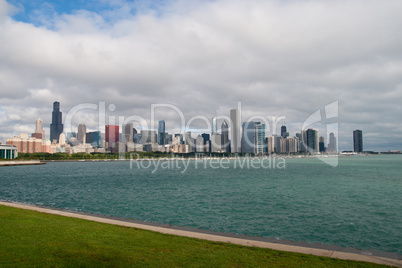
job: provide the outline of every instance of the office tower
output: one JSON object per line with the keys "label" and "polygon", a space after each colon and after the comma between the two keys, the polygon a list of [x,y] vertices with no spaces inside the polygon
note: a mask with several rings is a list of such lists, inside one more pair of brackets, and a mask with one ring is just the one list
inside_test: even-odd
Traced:
{"label": "office tower", "polygon": [[204,133],[203,132],[202,136],[204,140],[204,146],[210,139],[210,134]]}
{"label": "office tower", "polygon": [[173,135],[166,132],[165,133],[165,144],[172,144],[173,140]]}
{"label": "office tower", "polygon": [[158,129],[158,144],[160,145],[164,145],[166,144],[165,127],[165,122],[164,120],[160,120],[159,122]]}
{"label": "office tower", "polygon": [[286,137],[288,138],[284,139],[283,140],[285,145],[284,152],[285,153],[296,153],[297,151],[297,139],[295,138]]}
{"label": "office tower", "polygon": [[270,137],[266,137],[265,140],[264,149],[264,153],[266,153],[270,154],[274,152],[274,136],[268,136]]}
{"label": "office tower", "polygon": [[329,135],[328,152],[331,153],[337,153],[337,147],[336,138],[334,134],[335,133],[330,133]]}
{"label": "office tower", "polygon": [[107,148],[114,148],[119,140],[119,126],[115,125],[106,125],[105,128],[105,140],[107,144]]}
{"label": "office tower", "polygon": [[189,146],[189,152],[194,152],[195,150],[195,139],[193,139],[191,135],[193,134],[190,132],[186,132],[185,135],[185,144]]}
{"label": "office tower", "polygon": [[230,111],[231,127],[231,151],[232,153],[236,153],[241,152],[241,129],[240,131],[241,126],[241,122],[240,113],[239,109],[233,109]]}
{"label": "office tower", "polygon": [[222,136],[221,134],[222,142],[221,140],[222,147],[222,151],[224,152],[228,152],[230,151],[229,144],[229,129],[228,124],[225,119],[225,121],[222,123],[221,128]]}
{"label": "office tower", "polygon": [[211,135],[210,146],[210,152],[213,153],[221,153],[222,151],[222,145],[221,143],[222,139],[221,134],[213,134]]}
{"label": "office tower", "polygon": [[141,130],[140,133],[140,141],[138,141],[142,144],[147,144],[151,143],[152,144],[156,144],[157,142],[157,135],[156,131],[150,130]]}
{"label": "office tower", "polygon": [[63,146],[64,145],[66,144],[66,137],[64,133],[61,133],[59,137],[59,145]]}
{"label": "office tower", "polygon": [[289,132],[287,132],[287,130],[286,126],[282,126],[281,129],[281,137],[285,139],[288,137],[289,137]]}
{"label": "office tower", "polygon": [[91,144],[91,146],[95,148],[99,148],[102,147],[102,142],[101,133],[100,131],[97,131],[93,132],[88,132],[86,135],[86,143]]}
{"label": "office tower", "polygon": [[86,142],[86,125],[84,124],[79,124],[78,127],[77,139],[79,143],[85,144]]}
{"label": "office tower", "polygon": [[53,103],[52,122],[50,125],[50,139],[51,141],[56,140],[58,143],[59,141],[59,137],[60,135],[63,131],[62,116],[62,112],[60,112],[60,103],[56,101]]}
{"label": "office tower", "polygon": [[180,143],[180,144],[184,144],[183,134],[175,134],[175,138],[178,137],[178,139]]}
{"label": "office tower", "polygon": [[242,147],[242,152],[245,153],[262,154],[264,151],[265,129],[265,125],[260,122],[245,122],[243,124]]}
{"label": "office tower", "polygon": [[255,154],[262,154],[264,151],[265,130],[265,124],[263,124],[260,122],[255,122],[256,139],[255,142]]}
{"label": "office tower", "polygon": [[353,132],[353,136],[354,152],[359,153],[363,152],[363,142],[362,131],[360,130],[354,130]]}
{"label": "office tower", "polygon": [[218,118],[214,117],[212,119],[212,129],[211,134],[216,134],[217,132],[217,119]]}
{"label": "office tower", "polygon": [[32,133],[32,137],[34,137],[38,139],[45,139],[45,131],[43,129],[43,121],[41,119],[37,119],[39,120],[36,120],[36,126],[35,131],[36,132]]}
{"label": "office tower", "polygon": [[132,142],[134,137],[134,132],[133,123],[129,123],[127,124],[123,124],[122,127],[122,139],[121,141],[125,143],[130,142]]}
{"label": "office tower", "polygon": [[205,152],[205,149],[204,138],[200,135],[199,134],[196,138],[196,152],[200,152],[199,153]]}
{"label": "office tower", "polygon": [[307,151],[311,153],[315,153],[318,152],[319,148],[318,130],[314,129],[309,129],[306,131],[307,139]]}
{"label": "office tower", "polygon": [[324,153],[325,151],[324,137],[320,136],[319,139],[319,151],[320,153]]}

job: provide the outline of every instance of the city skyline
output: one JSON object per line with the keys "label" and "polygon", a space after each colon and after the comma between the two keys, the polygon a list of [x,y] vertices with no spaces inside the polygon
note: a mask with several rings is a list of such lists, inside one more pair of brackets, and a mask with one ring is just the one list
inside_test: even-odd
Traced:
{"label": "city skyline", "polygon": [[[400,1],[383,2],[374,0],[369,3],[354,0],[337,3],[317,1],[200,1],[151,1],[142,4],[125,1],[74,3],[63,1],[32,2],[19,0],[0,0],[0,59],[0,140],[23,133],[31,133],[36,120],[41,117],[46,135],[50,134],[49,102],[61,101],[63,116],[78,104],[106,102],[107,115],[126,116],[136,114],[149,119],[151,104],[168,103],[180,108],[187,117],[202,115],[210,119],[222,115],[228,116],[237,102],[242,102],[242,118],[249,118],[255,115],[285,117],[287,130],[291,136],[300,131],[302,122],[316,111],[335,101],[339,101],[339,131],[336,142],[340,150],[351,150],[353,144],[352,131],[359,128],[364,134],[364,150],[371,151],[402,150],[402,125],[400,101],[402,97],[402,56],[399,52],[402,39],[396,32],[402,25],[402,19],[398,13],[402,6]],[[88,131],[98,131],[96,112],[86,111],[73,118],[74,127],[84,122]],[[166,122],[166,132],[175,133],[174,127],[178,124],[174,112],[160,110],[155,117]],[[193,128],[206,127],[195,123]],[[114,105],[115,109],[109,109],[109,105]]]}

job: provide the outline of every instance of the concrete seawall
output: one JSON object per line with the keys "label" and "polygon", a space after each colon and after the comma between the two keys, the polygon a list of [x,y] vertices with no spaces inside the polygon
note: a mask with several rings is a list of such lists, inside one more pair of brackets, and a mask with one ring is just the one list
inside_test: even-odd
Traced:
{"label": "concrete seawall", "polygon": [[88,220],[98,222],[153,231],[161,233],[201,239],[205,240],[235,244],[246,246],[265,248],[276,250],[301,253],[334,258],[349,260],[368,262],[399,267],[402,267],[402,261],[399,257],[395,259],[385,257],[346,252],[339,251],[328,249],[323,249],[304,246],[300,246],[269,242],[243,238],[221,235],[210,232],[211,233],[184,230],[182,229],[165,227],[143,223],[138,223],[133,221],[116,219],[108,217],[93,216],[93,215],[81,213],[76,213],[55,209],[46,208],[17,203],[3,202],[0,201],[0,205],[3,205],[18,208],[32,210],[44,213],[70,217]]}
{"label": "concrete seawall", "polygon": [[0,161],[0,166],[11,166],[28,165],[38,165],[47,164],[38,160],[29,160],[27,161]]}

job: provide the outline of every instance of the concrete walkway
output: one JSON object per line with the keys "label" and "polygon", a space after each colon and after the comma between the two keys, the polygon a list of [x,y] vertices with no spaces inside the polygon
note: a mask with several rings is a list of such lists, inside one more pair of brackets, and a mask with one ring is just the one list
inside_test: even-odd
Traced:
{"label": "concrete walkway", "polygon": [[51,214],[76,218],[88,220],[97,222],[104,223],[153,231],[161,233],[181,236],[195,238],[212,241],[236,244],[246,246],[265,248],[276,250],[301,253],[335,258],[349,260],[361,261],[394,266],[402,267],[402,260],[398,259],[393,259],[375,256],[366,255],[329,250],[281,244],[231,237],[188,231],[144,224],[134,223],[132,222],[94,216],[51,209],[32,206],[17,203],[1,202],[0,200],[0,205],[2,205],[41,212]]}

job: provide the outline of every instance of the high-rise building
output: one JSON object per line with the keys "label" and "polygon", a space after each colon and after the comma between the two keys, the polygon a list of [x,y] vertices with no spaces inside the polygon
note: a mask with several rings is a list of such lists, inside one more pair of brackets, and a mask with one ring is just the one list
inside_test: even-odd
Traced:
{"label": "high-rise building", "polygon": [[43,129],[43,121],[41,119],[37,119],[39,120],[36,120],[36,126],[35,131],[36,132],[32,133],[32,137],[34,137],[38,139],[45,139],[45,131]]}
{"label": "high-rise building", "polygon": [[336,138],[334,134],[335,133],[330,133],[329,135],[328,152],[331,153],[337,153],[337,147]]}
{"label": "high-rise building", "polygon": [[225,119],[221,126],[221,134],[222,142],[221,140],[222,147],[222,151],[225,152],[230,152],[229,143],[229,128],[228,124]]}
{"label": "high-rise building", "polygon": [[183,134],[175,134],[174,137],[178,139],[176,140],[180,143],[178,144],[184,144],[184,141]]}
{"label": "high-rise building", "polygon": [[245,153],[261,154],[264,153],[265,128],[265,124],[263,124],[260,122],[245,122],[243,124],[242,147],[242,152]]}
{"label": "high-rise building", "polygon": [[195,150],[195,139],[192,138],[192,133],[189,131],[185,133],[185,144],[189,146],[189,150],[190,152],[194,152]]}
{"label": "high-rise building", "polygon": [[211,153],[221,153],[222,151],[222,145],[221,143],[222,139],[221,134],[213,134],[212,136],[211,134],[210,147],[211,147],[210,150]]}
{"label": "high-rise building", "polygon": [[90,132],[86,133],[86,143],[91,144],[91,146],[95,148],[99,148],[102,147],[101,133],[100,131],[96,131],[94,132]]}
{"label": "high-rise building", "polygon": [[156,131],[152,130],[141,130],[140,133],[140,143],[143,144],[156,144],[157,142],[157,135]]}
{"label": "high-rise building", "polygon": [[134,137],[134,132],[133,123],[129,123],[127,124],[123,124],[122,127],[122,142],[126,143],[128,142],[132,142]]}
{"label": "high-rise building", "polygon": [[108,148],[114,148],[119,140],[119,126],[117,125],[106,125],[105,128],[105,140],[108,145]]}
{"label": "high-rise building", "polygon": [[289,132],[287,132],[287,130],[286,126],[283,125],[281,128],[281,137],[285,139],[288,137],[289,137]]}
{"label": "high-rise building", "polygon": [[204,140],[204,146],[210,139],[210,134],[204,133],[203,132],[202,136]]}
{"label": "high-rise building", "polygon": [[212,129],[211,134],[217,134],[217,119],[218,118],[214,117],[212,119]]}
{"label": "high-rise building", "polygon": [[320,136],[319,139],[319,151],[320,153],[324,153],[325,152],[325,148],[324,137]]}
{"label": "high-rise building", "polygon": [[306,131],[307,139],[307,148],[308,152],[313,153],[314,153],[318,152],[319,148],[318,130],[314,129],[309,129]]}
{"label": "high-rise building", "polygon": [[353,136],[354,152],[359,153],[363,152],[363,140],[362,131],[360,130],[354,130],[353,132]]}
{"label": "high-rise building", "polygon": [[272,154],[274,151],[274,137],[272,136],[270,136],[265,138],[264,153]]}
{"label": "high-rise building", "polygon": [[230,111],[231,127],[231,151],[232,153],[236,153],[241,152],[241,122],[240,113],[239,109],[233,109]]}
{"label": "high-rise building", "polygon": [[77,141],[82,144],[85,144],[86,142],[86,125],[84,124],[79,124],[78,127],[77,137]]}
{"label": "high-rise building", "polygon": [[160,120],[159,122],[158,129],[158,144],[160,145],[164,145],[166,144],[165,127],[165,122],[164,120]]}
{"label": "high-rise building", "polygon": [[51,141],[56,140],[58,144],[59,140],[59,137],[60,135],[63,131],[62,116],[62,112],[60,112],[60,103],[56,101],[53,103],[52,122],[50,125],[50,139]]}
{"label": "high-rise building", "polygon": [[201,135],[198,135],[196,138],[196,152],[200,153],[205,152],[205,148],[204,139]]}

